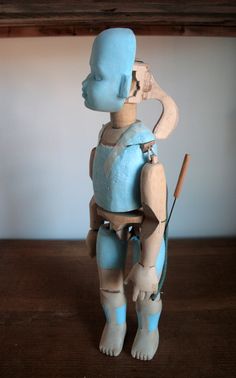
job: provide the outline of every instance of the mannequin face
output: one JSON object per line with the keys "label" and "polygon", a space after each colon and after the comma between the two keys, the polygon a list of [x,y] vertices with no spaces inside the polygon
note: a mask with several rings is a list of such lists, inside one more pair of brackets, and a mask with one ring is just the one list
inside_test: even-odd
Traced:
{"label": "mannequin face", "polygon": [[[119,72],[112,72],[107,65],[105,60],[100,62],[99,65],[97,58],[92,55],[90,61],[91,72],[83,82],[82,87],[83,96],[85,100],[85,106],[93,110],[108,112],[115,112],[119,110],[123,105],[125,99],[118,97],[122,74]],[[112,57],[109,62],[112,63]]]}
{"label": "mannequin face", "polygon": [[118,29],[108,29],[98,35],[94,42],[90,60],[90,66],[91,72],[83,82],[82,87],[83,96],[85,100],[85,106],[93,110],[108,112],[115,112],[120,110],[129,94],[132,76],[132,69],[135,57],[135,49],[136,45],[135,41],[135,37],[132,31],[129,29],[116,28]]}

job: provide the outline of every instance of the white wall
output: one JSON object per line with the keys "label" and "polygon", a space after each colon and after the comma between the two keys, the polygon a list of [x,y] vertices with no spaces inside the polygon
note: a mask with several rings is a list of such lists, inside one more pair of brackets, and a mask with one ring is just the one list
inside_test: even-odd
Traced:
{"label": "white wall", "polygon": [[[88,203],[92,190],[87,170],[90,149],[95,145],[101,124],[108,120],[108,114],[89,111],[84,107],[81,95],[81,82],[88,71],[88,63],[93,37],[62,37],[54,38],[0,39],[0,238],[84,238],[88,228]],[[189,152],[193,157],[181,199],[177,203],[171,226],[171,236],[180,237],[236,235],[236,180],[235,176],[236,166],[236,114],[235,106],[236,84],[235,76],[236,58],[236,40],[231,38],[163,37],[138,37],[137,57],[149,63],[155,76],[161,85],[178,102],[181,117],[178,128],[168,140],[160,142],[160,158],[165,164],[171,197],[184,153]],[[139,116],[151,129],[161,109],[154,100],[140,105]]]}

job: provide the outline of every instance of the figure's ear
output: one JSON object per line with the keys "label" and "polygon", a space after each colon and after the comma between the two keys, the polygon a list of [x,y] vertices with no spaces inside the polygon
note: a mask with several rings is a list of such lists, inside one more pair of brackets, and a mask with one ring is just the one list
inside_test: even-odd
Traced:
{"label": "figure's ear", "polygon": [[118,97],[122,98],[123,99],[127,98],[129,95],[131,83],[131,76],[129,75],[122,75],[121,78],[119,92]]}

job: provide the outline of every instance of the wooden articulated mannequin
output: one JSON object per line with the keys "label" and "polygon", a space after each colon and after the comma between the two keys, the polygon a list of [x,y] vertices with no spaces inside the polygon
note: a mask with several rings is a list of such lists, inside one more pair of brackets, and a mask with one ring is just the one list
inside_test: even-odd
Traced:
{"label": "wooden articulated mannequin", "polygon": [[[118,238],[126,242],[134,233],[139,240],[132,241],[139,250],[139,261],[135,265],[126,279],[125,284],[130,280],[134,282],[133,300],[136,301],[136,308],[142,324],[139,328],[133,345],[132,356],[141,359],[151,359],[155,353],[159,340],[157,326],[150,325],[148,319],[154,319],[153,322],[157,325],[162,306],[159,294],[155,301],[151,301],[151,294],[157,293],[164,255],[160,257],[158,262],[158,254],[165,249],[164,240],[164,233],[166,221],[166,182],[164,169],[157,156],[152,150],[155,140],[151,140],[140,145],[141,150],[148,155],[148,160],[142,168],[140,184],[141,208],[131,212],[116,213],[107,211],[97,205],[94,196],[90,203],[90,211],[91,227],[87,239],[87,244],[91,256],[96,255],[96,244],[98,229],[105,221],[109,221],[109,228],[115,231]],[[111,113],[110,122],[104,127],[100,137],[100,144],[115,147],[128,128],[135,124],[137,103],[145,99],[154,97],[162,102],[164,109],[161,119],[161,131],[156,124],[154,131],[163,138],[168,136],[176,125],[178,112],[175,104],[171,98],[164,93],[156,83],[149,71],[148,66],[142,63],[135,63],[132,85],[129,97],[120,111]],[[123,267],[116,269],[110,269],[98,267],[100,281],[101,299],[104,306],[110,306],[106,303],[113,303],[114,308],[125,306]],[[127,325],[116,325],[113,314],[113,320],[106,324],[100,344],[100,350],[109,355],[118,355],[122,348]],[[91,153],[90,164],[90,176],[92,177],[93,160],[96,152],[94,148]],[[148,271],[149,280],[143,280]],[[132,234],[130,234],[129,228],[132,228]],[[159,263],[159,272],[156,268]]]}
{"label": "wooden articulated mannequin", "polygon": [[[136,42],[134,34],[130,29],[116,28],[105,30],[97,36],[94,42],[90,59],[91,72],[82,84],[86,108],[110,113],[110,120],[101,130],[97,147],[92,150],[90,160],[90,175],[93,183],[94,195],[90,202],[90,230],[87,237],[87,245],[91,256],[96,256],[99,274],[101,303],[105,314],[106,320],[99,347],[101,352],[111,356],[117,356],[121,352],[126,332],[126,301],[124,283],[133,282],[133,299],[136,303],[136,309],[138,321],[138,328],[131,352],[134,358],[145,360],[152,359],[157,349],[159,340],[158,323],[162,306],[158,286],[164,265],[166,249],[166,242],[164,233],[166,221],[166,182],[164,169],[158,158],[156,140],[166,138],[176,126],[178,115],[177,107],[174,102],[159,86],[154,79],[147,64],[135,60]],[[162,103],[163,112],[152,132],[136,117],[136,107],[139,102],[154,98]],[[124,281],[124,269],[129,239],[132,247],[134,265]]]}

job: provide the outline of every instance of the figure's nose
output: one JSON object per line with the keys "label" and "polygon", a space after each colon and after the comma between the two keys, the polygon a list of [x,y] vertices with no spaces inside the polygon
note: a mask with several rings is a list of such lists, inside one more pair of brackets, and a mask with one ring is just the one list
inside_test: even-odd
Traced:
{"label": "figure's nose", "polygon": [[83,89],[87,87],[87,77],[82,83],[82,87]]}
{"label": "figure's nose", "polygon": [[86,89],[88,85],[88,81],[91,75],[91,72],[82,83],[82,88],[85,89]]}

